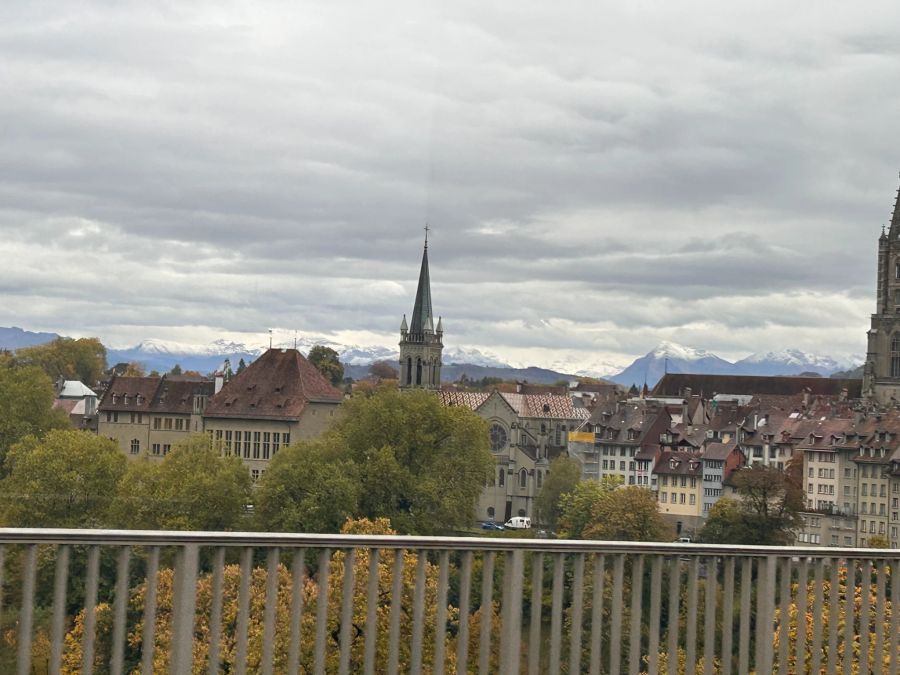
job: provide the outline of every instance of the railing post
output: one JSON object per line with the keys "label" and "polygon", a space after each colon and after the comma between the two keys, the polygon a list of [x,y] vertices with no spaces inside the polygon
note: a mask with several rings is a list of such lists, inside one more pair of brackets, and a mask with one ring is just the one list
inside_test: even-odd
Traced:
{"label": "railing post", "polygon": [[98,588],[100,547],[93,544],[88,551],[87,574],[86,585],[83,629],[82,658],[82,672],[89,675],[94,671],[94,647],[96,623],[96,608]]}
{"label": "railing post", "polygon": [[502,610],[502,623],[501,658],[500,672],[505,675],[517,675],[520,670],[520,650],[521,617],[524,561],[522,550],[515,550],[507,555],[505,585],[507,592],[506,602]]}
{"label": "railing post", "polygon": [[155,636],[158,581],[158,570],[160,551],[159,546],[152,546],[150,550],[147,563],[146,584],[144,600],[142,648],[142,675],[153,675],[154,669]]}
{"label": "railing post", "polygon": [[278,547],[271,547],[267,555],[267,577],[264,616],[264,629],[261,671],[263,675],[272,675],[274,664],[274,640],[276,625],[276,611],[278,598],[279,566],[279,558],[280,552]]}
{"label": "railing post", "polygon": [[192,672],[193,658],[193,641],[196,599],[196,585],[198,568],[199,548],[197,544],[184,544],[179,552],[173,589],[173,626],[172,630],[170,672],[174,675],[188,675]]}
{"label": "railing post", "polygon": [[21,611],[19,620],[18,649],[18,675],[29,675],[31,671],[31,653],[35,582],[36,572],[36,563],[37,545],[31,544],[26,547],[23,574]]}
{"label": "railing post", "polygon": [[122,675],[124,668],[124,654],[126,634],[126,613],[129,597],[129,573],[130,547],[124,545],[119,552],[115,596],[113,612],[114,616],[113,648],[110,669],[112,675]]}
{"label": "railing post", "polygon": [[58,673],[61,669],[62,648],[65,635],[66,602],[70,546],[62,545],[57,548],[57,555],[54,581],[53,614],[51,629],[51,650],[49,666],[49,673]]}

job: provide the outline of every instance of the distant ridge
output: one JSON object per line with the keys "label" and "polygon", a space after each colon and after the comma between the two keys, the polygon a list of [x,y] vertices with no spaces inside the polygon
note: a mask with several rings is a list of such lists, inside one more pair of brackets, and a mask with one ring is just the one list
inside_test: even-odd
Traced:
{"label": "distant ridge", "polygon": [[36,332],[28,331],[18,327],[0,327],[0,349],[5,349],[12,350],[47,343],[61,336],[54,333]]}

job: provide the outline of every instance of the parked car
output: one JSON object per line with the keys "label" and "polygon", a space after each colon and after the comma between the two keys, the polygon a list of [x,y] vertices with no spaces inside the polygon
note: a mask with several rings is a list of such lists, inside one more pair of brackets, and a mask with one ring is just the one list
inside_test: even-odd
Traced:
{"label": "parked car", "polygon": [[530,529],[532,525],[531,520],[529,517],[516,516],[511,518],[504,524],[507,529]]}
{"label": "parked car", "polygon": [[481,529],[488,530],[499,530],[501,531],[506,529],[503,524],[498,523],[493,521],[485,521],[481,523]]}

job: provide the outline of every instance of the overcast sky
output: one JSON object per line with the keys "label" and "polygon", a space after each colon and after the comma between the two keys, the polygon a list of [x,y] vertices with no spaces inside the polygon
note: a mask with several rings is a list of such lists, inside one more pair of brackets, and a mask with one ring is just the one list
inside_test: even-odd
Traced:
{"label": "overcast sky", "polygon": [[580,2],[514,1],[270,2],[40,2],[0,2],[0,325],[99,337],[118,347],[151,337],[203,344],[219,337],[262,342],[268,329],[317,334],[360,344],[396,344],[401,315],[412,308],[425,222],[432,226],[430,253],[435,313],[443,315],[447,345],[480,348],[521,364],[595,366],[624,364],[665,338],[733,358],[789,346],[834,356],[862,355],[874,293],[876,240],[893,207],[900,161],[900,2]]}

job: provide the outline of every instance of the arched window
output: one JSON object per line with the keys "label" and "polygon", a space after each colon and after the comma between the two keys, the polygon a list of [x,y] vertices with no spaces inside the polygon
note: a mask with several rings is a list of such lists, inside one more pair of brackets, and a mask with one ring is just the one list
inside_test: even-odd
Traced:
{"label": "arched window", "polygon": [[527,488],[527,472],[524,468],[519,471],[519,480],[520,488]]}
{"label": "arched window", "polygon": [[892,339],[891,344],[891,377],[895,378],[900,377],[900,334],[895,334]]}
{"label": "arched window", "polygon": [[409,356],[407,360],[406,373],[406,385],[410,385],[412,381],[412,360]]}
{"label": "arched window", "polygon": [[543,480],[543,473],[541,470],[537,470],[536,473],[536,486],[539,490],[542,486]]}
{"label": "arched window", "polygon": [[495,511],[494,507],[488,507],[487,510],[487,515],[490,520],[493,520],[495,517]]}
{"label": "arched window", "polygon": [[416,365],[416,384],[421,386],[422,380],[422,363],[421,358],[417,358]]}
{"label": "arched window", "polygon": [[498,475],[498,486],[502,486],[501,487],[505,485],[505,476],[506,470],[504,467],[500,467]]}

